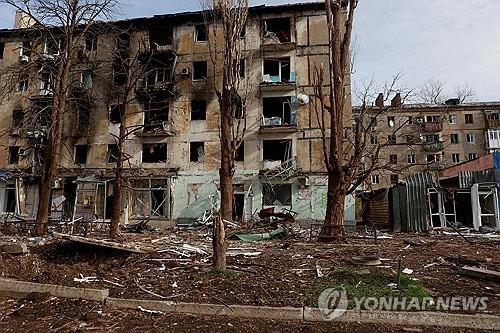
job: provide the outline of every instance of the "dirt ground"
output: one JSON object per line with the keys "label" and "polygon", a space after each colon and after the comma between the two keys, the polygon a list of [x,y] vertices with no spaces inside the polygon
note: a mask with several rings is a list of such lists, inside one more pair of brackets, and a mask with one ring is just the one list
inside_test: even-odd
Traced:
{"label": "dirt ground", "polygon": [[249,332],[306,333],[334,333],[339,332],[348,333],[423,332],[436,333],[440,332],[467,333],[474,333],[479,331],[463,329],[456,329],[405,327],[399,327],[384,325],[369,325],[338,323],[337,322],[323,323],[284,321],[277,322],[272,320],[242,319],[223,317],[213,317],[186,315],[162,314],[151,314],[136,310],[118,310],[107,308],[97,303],[77,300],[64,300],[41,295],[34,295],[23,300],[0,300],[0,332],[135,332],[201,332],[210,333]]}
{"label": "dirt ground", "polygon": [[[500,270],[500,242],[490,239],[471,239],[472,245],[458,237],[445,236],[441,234],[392,234],[390,239],[379,239],[376,245],[373,239],[350,238],[347,244],[318,244],[295,239],[284,239],[256,242],[229,241],[228,271],[220,272],[212,270],[210,264],[210,236],[204,233],[180,229],[172,231],[152,232],[141,234],[123,234],[123,242],[139,244],[152,252],[145,254],[133,254],[52,239],[46,245],[30,247],[30,254],[19,256],[0,254],[0,276],[41,283],[55,283],[68,286],[110,289],[111,297],[153,299],[166,299],[185,302],[279,306],[317,306],[317,300],[321,290],[318,286],[317,267],[326,277],[340,270],[349,270],[371,275],[395,276],[398,256],[402,261],[402,267],[414,270],[410,277],[418,279],[431,296],[475,296],[488,297],[488,309],[482,313],[500,314],[500,287],[498,283],[458,275],[458,268],[464,265],[473,265],[495,270]],[[362,255],[377,256],[383,263],[377,267],[358,266],[353,264],[352,257]],[[407,246],[406,239],[424,240],[426,244]],[[183,248],[183,244],[188,244],[206,252]],[[80,282],[82,277],[93,282]],[[8,240],[12,237],[3,236],[3,240]]]}

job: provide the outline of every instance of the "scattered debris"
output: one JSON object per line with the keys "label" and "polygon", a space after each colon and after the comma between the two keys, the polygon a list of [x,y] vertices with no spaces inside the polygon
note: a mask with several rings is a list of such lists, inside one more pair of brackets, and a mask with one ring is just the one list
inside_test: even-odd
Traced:
{"label": "scattered debris", "polygon": [[95,276],[84,277],[82,274],[80,274],[80,278],[77,277],[73,278],[74,283],[75,282],[84,283],[98,282],[100,280]]}
{"label": "scattered debris", "polygon": [[402,270],[402,273],[410,275],[413,274],[413,270],[408,268],[406,268]]}
{"label": "scattered debris", "polygon": [[379,258],[370,256],[360,256],[356,257],[352,257],[352,259],[353,263],[357,265],[372,266],[377,266],[382,264]]}
{"label": "scattered debris", "polygon": [[495,282],[500,282],[500,272],[476,267],[467,266],[463,266],[459,271],[459,274],[464,275]]}
{"label": "scattered debris", "polygon": [[164,314],[164,312],[157,310],[152,310],[146,309],[141,306],[138,306],[138,309],[143,312],[145,312],[151,314],[156,314],[160,315]]}
{"label": "scattered debris", "polygon": [[268,233],[245,234],[234,234],[236,235],[234,236],[243,241],[258,241],[277,238],[277,237],[284,236],[286,233],[286,229],[282,226],[280,226],[276,229]]}
{"label": "scattered debris", "polygon": [[438,257],[435,262],[425,265],[424,268],[426,268],[433,267],[433,266],[446,264],[448,263],[444,258],[440,257]]}
{"label": "scattered debris", "polygon": [[158,297],[162,299],[170,299],[178,297],[184,295],[182,294],[177,294],[168,296],[164,296],[153,292],[140,285],[136,278],[135,283],[139,289],[154,296]]}
{"label": "scattered debris", "polygon": [[148,252],[142,249],[137,246],[119,243],[110,241],[94,239],[90,238],[59,233],[54,232],[53,235],[58,238],[65,239],[74,242],[88,245],[95,246],[117,250],[129,252],[143,254]]}
{"label": "scattered debris", "polygon": [[10,243],[6,243],[0,244],[0,249],[5,252],[9,254],[16,255],[25,254],[29,252],[26,244],[21,242],[12,242]]}
{"label": "scattered debris", "polygon": [[404,242],[405,243],[412,246],[420,246],[427,245],[428,243],[420,239],[405,239]]}

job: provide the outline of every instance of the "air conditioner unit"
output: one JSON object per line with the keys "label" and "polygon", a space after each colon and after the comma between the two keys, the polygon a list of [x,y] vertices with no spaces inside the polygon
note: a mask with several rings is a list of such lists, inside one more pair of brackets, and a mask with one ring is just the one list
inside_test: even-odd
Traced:
{"label": "air conditioner unit", "polygon": [[29,57],[26,55],[20,55],[19,58],[19,62],[20,62],[24,63],[29,61]]}
{"label": "air conditioner unit", "polygon": [[181,71],[181,75],[186,76],[190,75],[190,69],[188,68],[183,68]]}

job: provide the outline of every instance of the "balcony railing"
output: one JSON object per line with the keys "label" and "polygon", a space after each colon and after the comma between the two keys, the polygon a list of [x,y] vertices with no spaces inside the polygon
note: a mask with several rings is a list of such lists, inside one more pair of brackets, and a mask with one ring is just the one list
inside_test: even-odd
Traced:
{"label": "balcony railing", "polygon": [[427,152],[435,152],[440,151],[444,149],[444,145],[443,142],[434,142],[430,143],[424,143],[423,148],[424,151]]}
{"label": "balcony railing", "polygon": [[439,122],[424,122],[422,125],[422,130],[425,132],[433,133],[434,132],[439,132],[443,130],[443,122],[441,121]]}

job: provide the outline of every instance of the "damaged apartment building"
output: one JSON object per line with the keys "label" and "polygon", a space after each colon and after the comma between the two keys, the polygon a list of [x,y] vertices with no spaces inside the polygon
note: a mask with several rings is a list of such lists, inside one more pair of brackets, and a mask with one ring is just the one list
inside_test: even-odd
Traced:
{"label": "damaged apartment building", "polygon": [[[369,111],[371,116],[376,118],[370,130],[368,145],[378,145],[382,147],[379,157],[379,164],[385,168],[372,173],[366,184],[366,190],[375,190],[389,187],[402,181],[406,176],[426,171],[438,171],[454,165],[475,159],[500,149],[500,102],[479,102],[461,103],[459,99],[450,99],[442,104],[402,104],[400,94],[394,96],[388,105],[384,105],[384,96],[380,95],[373,107]],[[354,113],[359,112],[360,108],[354,108]]]}
{"label": "damaged apartment building", "polygon": [[[82,42],[78,65],[80,70],[74,92],[81,100],[65,116],[63,146],[59,164],[58,180],[54,183],[51,217],[69,220],[85,219],[95,221],[110,220],[120,124],[123,120],[130,129],[124,141],[126,192],[122,205],[122,223],[146,220],[158,225],[193,222],[218,202],[218,171],[220,163],[219,108],[213,85],[213,66],[209,52],[209,43],[213,42],[201,12],[188,12],[113,22],[125,32],[116,37],[104,32],[90,36]],[[240,37],[243,46],[240,76],[246,91],[246,130],[243,142],[236,157],[234,220],[247,220],[261,208],[274,207],[278,210],[286,208],[298,213],[297,219],[320,220],[324,218],[327,191],[320,133],[311,101],[314,67],[328,66],[328,36],[323,2],[290,5],[251,7],[245,28]],[[28,111],[48,109],[51,100],[50,77],[41,66],[36,77],[20,77],[15,92],[0,105],[1,142],[0,157],[0,212],[18,214],[28,218],[36,215],[40,169],[47,124],[41,111],[35,120],[27,118]],[[20,63],[35,62],[40,55],[46,59],[56,57],[49,42],[41,43],[42,49],[36,57],[32,53],[35,35],[27,33],[30,29],[0,30],[0,71]],[[119,60],[122,53],[135,54],[148,59],[148,71],[139,78],[133,90],[134,99],[126,105],[115,92],[126,82],[126,76],[120,68]],[[346,219],[354,220],[354,198],[346,199]]]}

